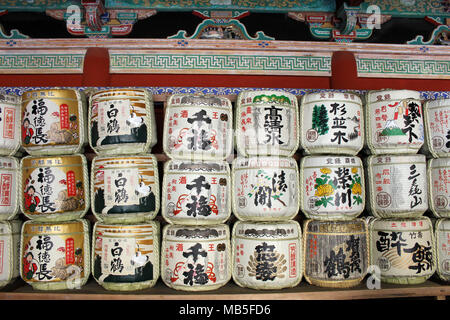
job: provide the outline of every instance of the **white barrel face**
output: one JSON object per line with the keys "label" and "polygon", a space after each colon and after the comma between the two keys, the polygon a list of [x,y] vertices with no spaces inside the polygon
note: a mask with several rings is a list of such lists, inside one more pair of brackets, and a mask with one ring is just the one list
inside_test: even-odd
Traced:
{"label": "white barrel face", "polygon": [[323,220],[350,220],[355,218],[363,212],[365,205],[365,182],[362,162],[359,157],[351,156],[307,156],[301,160],[300,171],[301,209],[308,218]]}
{"label": "white barrel face", "polygon": [[213,290],[221,287],[227,283],[231,278],[231,258],[230,235],[228,225],[200,226],[193,227],[185,226],[167,225],[163,230],[163,239],[161,253],[161,276],[164,283],[171,288],[187,291],[204,291]]}
{"label": "white barrel face", "polygon": [[89,184],[88,170],[85,156],[80,154],[56,156],[29,156],[21,159],[21,208],[23,213],[32,220],[39,220],[65,221],[82,218],[90,207]]}
{"label": "white barrel face", "polygon": [[0,94],[0,108],[1,112],[0,123],[0,155],[13,155],[20,149],[21,143],[20,107],[20,99],[18,96],[10,95],[6,95]]}
{"label": "white barrel face", "polygon": [[82,219],[59,223],[55,223],[28,221],[24,223],[22,230],[21,241],[21,276],[24,281],[36,288],[55,289],[59,289],[76,288],[82,286],[87,280],[90,274],[90,251],[89,230],[88,221]]}
{"label": "white barrel face", "polygon": [[436,271],[440,278],[445,281],[450,281],[450,247],[449,243],[450,239],[450,219],[440,219],[437,223],[435,229],[436,244],[437,258],[437,269]]}
{"label": "white barrel face", "polygon": [[85,126],[86,116],[86,99],[83,93],[77,90],[71,89],[56,89],[25,91],[22,96],[22,112],[21,117],[22,145],[29,154],[34,155],[71,154],[79,152],[87,141]]}
{"label": "white barrel face", "polygon": [[19,211],[19,190],[20,180],[19,178],[20,174],[19,163],[18,159],[11,157],[0,157],[0,221],[13,219]]}
{"label": "white barrel face", "polygon": [[450,99],[438,99],[425,102],[424,108],[425,116],[425,126],[426,144],[428,149],[433,156],[434,157],[450,157],[450,121],[449,117],[450,113]]}
{"label": "white barrel face", "polygon": [[363,279],[367,273],[369,262],[369,245],[367,225],[363,219],[355,219],[351,221],[330,221],[308,220],[305,224],[304,232],[305,270],[305,277],[311,284],[327,287],[348,287],[357,285]]}
{"label": "white barrel face", "polygon": [[138,156],[106,156],[94,158],[92,166],[91,181],[91,197],[93,206],[92,209],[98,220],[121,223],[134,223],[141,222],[145,219],[153,219],[159,209],[159,182],[157,162],[153,154]]}
{"label": "white barrel face", "polygon": [[384,91],[371,91],[367,94],[366,117],[366,133],[368,146],[372,154],[384,154],[417,153],[424,142],[424,128],[422,104],[420,98],[420,93],[416,91],[406,90],[388,90]]}
{"label": "white barrel face", "polygon": [[368,169],[368,177],[370,204],[371,213],[377,217],[385,218],[406,217],[418,217],[423,215],[428,208],[428,196],[426,166],[426,159],[424,155],[419,154],[417,155],[390,155],[370,156],[367,161]]}
{"label": "white barrel face", "polygon": [[166,221],[176,224],[194,225],[215,224],[223,223],[231,216],[231,178],[229,165],[223,161],[214,162],[210,161],[198,162],[194,162],[186,160],[171,160],[166,163],[164,167],[164,173],[162,195],[162,215]]}
{"label": "white barrel face", "polygon": [[293,158],[278,157],[255,157],[243,158],[239,157],[234,160],[232,165],[233,185],[233,213],[241,220],[269,221],[286,220],[292,219],[298,212],[299,204],[299,181],[298,166],[296,162]]}
{"label": "white barrel face", "polygon": [[163,139],[163,144],[164,150],[169,157],[173,159],[206,160],[224,160],[231,154],[233,146],[233,114],[231,102],[228,98],[219,96],[182,94],[177,94],[169,97],[165,115]]}
{"label": "white barrel face", "polygon": [[441,158],[439,159],[430,159],[428,163],[428,174],[429,196],[429,202],[430,208],[435,216],[439,218],[450,218],[450,158]]}
{"label": "white barrel face", "polygon": [[160,255],[159,248],[159,226],[155,221],[150,223],[134,224],[125,225],[97,223],[94,228],[92,259],[92,273],[97,282],[108,289],[108,284],[114,284],[125,289],[131,285],[136,284],[142,285],[141,289],[153,286],[156,282],[159,276]]}
{"label": "white barrel face", "polygon": [[89,137],[90,145],[96,153],[101,155],[138,154],[148,153],[152,146],[156,145],[156,133],[154,113],[154,108],[151,94],[146,89],[120,88],[104,90],[98,91],[91,96],[89,103]]}
{"label": "white barrel face", "polygon": [[364,140],[364,121],[362,103],[360,97],[352,93],[328,92],[315,93],[307,94],[302,98],[300,108],[301,147],[309,154],[322,154],[326,153],[355,155],[363,148]]}
{"label": "white barrel face", "polygon": [[302,275],[302,246],[301,241],[302,237],[300,227],[296,221],[287,221],[285,222],[237,222],[234,227],[232,236],[233,254],[233,278],[235,282],[241,286],[257,289],[278,289],[296,286],[301,281]]}
{"label": "white barrel face", "polygon": [[436,255],[432,224],[429,218],[424,217],[416,219],[375,219],[369,223],[371,264],[378,266],[381,272],[381,281],[400,283],[414,283],[414,281],[418,281],[422,282],[429,278],[435,272],[436,266]]}
{"label": "white barrel face", "polygon": [[237,98],[236,119],[235,127],[236,129],[236,145],[238,153],[243,156],[262,155],[285,156],[292,156],[298,148],[299,142],[298,102],[295,96],[287,92],[271,90],[265,91],[244,91],[239,94]]}
{"label": "white barrel face", "polygon": [[18,220],[11,221],[6,221],[0,222],[0,288],[4,287],[10,283],[19,276],[19,264],[20,238],[20,234],[22,222]]}

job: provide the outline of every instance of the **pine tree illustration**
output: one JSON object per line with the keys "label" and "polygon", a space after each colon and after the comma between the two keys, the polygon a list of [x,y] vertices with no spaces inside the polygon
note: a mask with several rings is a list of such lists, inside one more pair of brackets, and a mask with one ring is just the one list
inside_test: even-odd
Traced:
{"label": "pine tree illustration", "polygon": [[316,129],[319,135],[323,135],[327,133],[329,131],[328,122],[328,114],[325,106],[323,105],[319,106],[315,105],[313,109],[312,121],[312,125],[313,129]]}

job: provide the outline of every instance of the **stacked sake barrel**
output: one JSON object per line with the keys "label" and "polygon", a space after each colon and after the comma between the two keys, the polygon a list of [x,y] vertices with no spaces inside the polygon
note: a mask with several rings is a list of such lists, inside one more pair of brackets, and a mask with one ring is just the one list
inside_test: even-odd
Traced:
{"label": "stacked sake barrel", "polygon": [[364,123],[362,102],[360,97],[352,92],[325,92],[305,94],[301,99],[300,112],[300,121],[301,127],[300,144],[306,156],[302,158],[300,165],[300,207],[307,219],[304,223],[304,277],[311,284],[324,287],[351,287],[357,285],[366,275],[369,262],[367,222],[357,217],[363,212],[365,204],[365,182],[362,161],[357,155],[363,147],[364,135]]}
{"label": "stacked sake barrel", "polygon": [[38,290],[57,290],[71,288],[78,288],[85,284],[90,274],[90,263],[89,222],[83,218],[90,206],[89,195],[89,181],[86,157],[82,153],[87,142],[86,128],[86,98],[82,92],[74,89],[53,88],[27,91],[22,94],[20,119],[21,123],[21,145],[29,155],[22,158],[20,164],[20,176],[18,180],[21,212],[30,220],[23,222],[20,245],[20,274],[23,280]]}
{"label": "stacked sake barrel", "polygon": [[229,227],[226,223],[231,214],[231,185],[230,168],[225,159],[229,158],[233,150],[233,140],[232,129],[233,117],[231,101],[227,98],[211,95],[174,94],[168,98],[165,111],[163,141],[163,150],[170,159],[164,165],[163,172],[161,215],[168,224],[163,228],[161,254],[161,273],[163,282],[170,288],[186,291],[207,291],[223,287],[231,278],[231,252]]}
{"label": "stacked sake barrel", "polygon": [[298,102],[296,96],[283,91],[268,90],[266,91],[242,91],[237,98],[235,114],[235,122],[237,157],[232,163],[233,197],[232,206],[234,215],[239,219],[234,225],[232,233],[233,279],[239,286],[257,289],[278,289],[296,286],[302,280],[302,235],[299,223],[293,220],[299,209],[299,175],[297,163],[293,157],[298,148],[299,140]]}
{"label": "stacked sake barrel", "polygon": [[[379,267],[382,283],[415,284],[425,282],[436,270],[436,254],[432,222],[424,214],[428,208],[428,188],[426,155],[418,153],[424,142],[424,115],[427,111],[423,107],[419,92],[408,90],[369,91],[366,96],[366,118],[367,150],[372,154],[366,159],[368,184],[369,211],[374,218],[369,219],[370,247],[371,264]],[[442,164],[437,164],[438,168],[442,168]]]}
{"label": "stacked sake barrel", "polygon": [[93,278],[106,290],[121,291],[141,290],[153,287],[160,275],[159,266],[160,245],[159,240],[160,229],[159,222],[154,220],[159,209],[160,201],[158,167],[156,157],[149,152],[156,143],[156,128],[152,95],[146,89],[134,88],[115,88],[93,92],[89,99],[89,142],[96,155],[91,164],[91,204],[92,211],[97,220],[93,228],[91,261]]}
{"label": "stacked sake barrel", "polygon": [[18,250],[20,243],[20,235],[21,221],[17,219],[19,211],[19,180],[20,174],[18,157],[22,154],[20,136],[20,97],[13,95],[0,95],[0,201],[0,256],[3,261],[3,268],[0,268],[0,288],[5,286],[14,281],[19,275],[19,261]]}
{"label": "stacked sake barrel", "polygon": [[425,135],[424,152],[432,157],[428,160],[427,173],[428,180],[429,208],[434,216],[437,220],[434,224],[435,229],[436,255],[436,272],[439,278],[446,282],[450,281],[450,248],[449,244],[450,234],[450,118],[450,99],[438,99],[425,102],[424,107]]}

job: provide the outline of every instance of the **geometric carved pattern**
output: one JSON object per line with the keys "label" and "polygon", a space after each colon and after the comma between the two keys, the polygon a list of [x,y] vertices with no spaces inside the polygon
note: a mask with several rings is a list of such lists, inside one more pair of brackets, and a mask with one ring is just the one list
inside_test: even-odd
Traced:
{"label": "geometric carved pattern", "polygon": [[32,73],[36,72],[63,73],[82,73],[83,69],[84,59],[86,51],[85,50],[74,53],[56,53],[47,51],[38,53],[34,52],[13,52],[9,51],[0,53],[0,73]]}
{"label": "geometric carved pattern", "polygon": [[373,58],[375,57],[366,58],[356,55],[356,60],[358,75],[360,77],[415,77],[419,76],[423,78],[439,78],[450,79],[450,60],[445,60],[441,59],[437,60],[410,59],[390,58]]}
{"label": "geometric carved pattern", "polygon": [[[261,90],[265,90],[269,88],[263,88],[229,87],[142,87],[147,89],[152,95],[158,95],[165,96],[175,94],[208,94],[217,95],[236,96],[243,91]],[[330,92],[352,92],[361,96],[362,97],[367,94],[368,90],[355,90],[333,89],[313,89],[291,88],[270,88],[270,90],[278,90],[287,92],[298,97],[302,96],[309,93]],[[13,95],[21,96],[25,91],[47,89],[47,87],[0,87],[0,94]],[[420,91],[421,99],[427,100],[444,99],[450,99],[450,91]],[[87,90],[92,92],[98,90],[111,89],[108,87],[75,87],[81,91]]]}
{"label": "geometric carved pattern", "polygon": [[277,74],[287,74],[298,75],[303,74],[330,75],[331,71],[331,55],[315,56],[254,55],[213,53],[207,54],[179,54],[153,53],[143,52],[137,53],[133,53],[122,51],[110,50],[110,69],[112,73],[136,72],[145,73],[177,72],[204,73],[218,73],[220,74],[229,72],[236,73],[247,73],[268,74],[272,73]]}

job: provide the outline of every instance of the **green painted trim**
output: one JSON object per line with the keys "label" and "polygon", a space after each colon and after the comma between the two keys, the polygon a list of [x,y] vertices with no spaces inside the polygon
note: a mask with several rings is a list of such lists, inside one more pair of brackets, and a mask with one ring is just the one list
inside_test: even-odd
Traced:
{"label": "green painted trim", "polygon": [[248,33],[245,26],[239,21],[234,19],[224,22],[218,22],[211,19],[207,19],[200,23],[197,27],[193,35],[189,37],[186,36],[186,31],[182,30],[178,31],[177,35],[169,36],[168,39],[197,39],[200,35],[201,32],[204,27],[210,27],[208,26],[214,27],[221,26],[219,27],[233,26],[240,30],[244,37],[248,40],[276,40],[272,37],[267,36],[261,31],[256,32],[256,37],[251,37]]}
{"label": "green painted trim", "polygon": [[421,35],[416,36],[413,40],[408,41],[407,44],[420,45],[433,45],[438,35],[442,32],[450,32],[450,27],[447,25],[441,25],[434,29],[430,38],[428,41],[424,41],[424,37]]}
{"label": "green painted trim", "polygon": [[[391,15],[392,17],[411,18],[422,18],[427,16],[431,16],[450,17],[450,13],[445,11],[445,8],[442,1],[420,0],[403,0],[403,4],[401,0],[365,0],[360,6],[362,11],[366,12],[367,8],[371,5],[377,5],[380,9],[382,14],[387,15]],[[412,3],[409,5],[406,3],[408,2]]]}
{"label": "green painted trim", "polygon": [[283,56],[251,55],[219,54],[176,54],[154,53],[120,53],[110,52],[110,66],[111,72],[124,71],[128,69],[145,71],[152,70],[158,70],[162,71],[167,70],[186,70],[225,71],[270,71],[279,72],[286,71],[294,73],[303,72],[316,72],[331,73],[331,56]]}
{"label": "green painted trim", "polygon": [[450,60],[430,60],[408,59],[394,59],[372,58],[357,58],[357,71],[359,75],[360,73],[367,74],[387,74],[410,75],[441,75],[450,76]]}
{"label": "green painted trim", "polygon": [[29,36],[22,34],[19,30],[15,29],[11,29],[10,34],[11,35],[7,35],[2,25],[0,23],[0,39],[25,39],[29,38]]}
{"label": "green painted trim", "polygon": [[7,54],[0,54],[0,70],[46,70],[53,69],[62,70],[69,69],[71,70],[76,69],[81,71],[82,73],[84,61],[84,54],[63,54],[41,53],[27,53],[23,54],[13,53]]}
{"label": "green painted trim", "polygon": [[256,1],[228,0],[198,0],[194,1],[188,0],[175,0],[169,1],[147,0],[105,0],[105,8],[110,8],[114,9],[121,8],[146,9],[156,9],[162,11],[173,11],[212,10],[225,10],[229,11],[236,10],[247,10],[251,9],[253,13],[257,11],[264,12],[288,12],[292,11],[311,12],[334,12],[336,9],[335,1],[329,0],[304,0],[292,1],[288,0]]}

